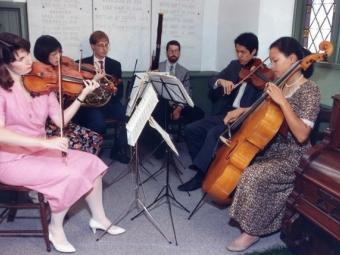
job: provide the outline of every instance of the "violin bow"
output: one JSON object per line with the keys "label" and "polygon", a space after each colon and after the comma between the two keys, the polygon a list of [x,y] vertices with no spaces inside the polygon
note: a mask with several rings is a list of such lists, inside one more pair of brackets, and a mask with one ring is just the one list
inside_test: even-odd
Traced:
{"label": "violin bow", "polygon": [[83,50],[81,48],[80,51],[80,56],[78,66],[78,71],[81,72],[82,58],[83,54]]}
{"label": "violin bow", "polygon": [[[63,96],[63,90],[62,81],[61,62],[61,56],[58,52],[58,87],[59,97],[60,115],[61,122],[60,129],[60,136],[61,138],[64,137],[64,114],[63,107],[64,109]],[[63,152],[61,153],[63,158],[66,159],[67,153],[65,152]]]}

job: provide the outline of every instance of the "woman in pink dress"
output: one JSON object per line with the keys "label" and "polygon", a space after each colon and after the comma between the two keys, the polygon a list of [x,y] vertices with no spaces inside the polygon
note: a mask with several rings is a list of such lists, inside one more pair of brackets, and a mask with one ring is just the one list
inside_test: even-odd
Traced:
{"label": "woman in pink dress", "polygon": [[[68,241],[63,229],[63,220],[70,207],[83,196],[88,204],[92,217],[88,222],[94,233],[96,229],[107,229],[111,223],[104,211],[102,200],[102,177],[107,167],[99,158],[92,154],[80,151],[68,149],[68,139],[57,137],[46,139],[45,123],[48,116],[59,127],[61,123],[61,117],[59,104],[54,92],[34,97],[26,90],[21,77],[31,71],[32,61],[29,42],[13,34],[0,32],[0,172],[0,182],[11,185],[20,185],[43,193],[51,208],[51,221],[49,225],[49,238],[55,249],[61,252],[75,252],[75,248]],[[79,108],[81,103],[89,93],[99,86],[96,81],[84,81],[85,87],[74,102],[64,111],[64,120],[66,125]],[[125,230],[117,226],[112,226],[108,232],[113,235],[123,233]],[[61,158],[61,151],[68,153],[65,158]]]}

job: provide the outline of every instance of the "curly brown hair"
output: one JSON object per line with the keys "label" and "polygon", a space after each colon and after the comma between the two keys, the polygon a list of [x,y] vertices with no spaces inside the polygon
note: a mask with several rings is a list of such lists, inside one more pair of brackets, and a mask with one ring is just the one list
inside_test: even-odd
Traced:
{"label": "curly brown hair", "polygon": [[0,87],[10,92],[12,86],[14,82],[7,68],[7,64],[8,65],[16,60],[15,54],[19,49],[23,49],[30,53],[30,43],[26,40],[17,35],[10,33],[4,32],[0,34]]}

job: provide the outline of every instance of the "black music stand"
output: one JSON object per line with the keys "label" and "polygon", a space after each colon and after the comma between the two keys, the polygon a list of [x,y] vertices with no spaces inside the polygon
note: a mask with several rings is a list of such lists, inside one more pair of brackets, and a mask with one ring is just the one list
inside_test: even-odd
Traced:
{"label": "black music stand", "polygon": [[[165,73],[153,72],[149,72],[149,81],[153,86],[158,95],[167,100],[182,104],[189,105],[193,107],[193,103],[182,84],[176,77],[168,75]],[[152,203],[146,207],[147,209],[151,208],[158,203],[161,199],[166,198],[166,202],[167,202],[174,235],[176,245],[178,245],[176,233],[173,218],[171,204],[171,200],[175,202],[178,206],[189,213],[190,211],[186,208],[176,199],[172,190],[169,183],[169,178],[170,164],[173,164],[173,155],[171,150],[168,145],[166,148],[166,159],[165,163],[166,177],[166,182]],[[139,212],[139,213],[130,219],[133,220],[139,216],[143,212]],[[158,170],[158,171],[162,170],[163,166]]]}
{"label": "black music stand", "polygon": [[[160,233],[170,244],[172,243],[167,237],[164,233],[159,226],[157,222],[152,216],[142,201],[145,200],[145,196],[143,188],[140,183],[140,179],[138,145],[138,139],[141,132],[144,126],[152,111],[157,103],[157,96],[152,88],[148,88],[148,84],[144,83],[142,84],[146,86],[141,86],[138,93],[134,97],[133,108],[128,116],[132,116],[126,126],[127,128],[128,142],[131,147],[132,145],[131,159],[132,157],[131,163],[129,164],[134,181],[134,197],[127,208],[103,233],[100,237],[96,239],[98,241],[106,234],[108,230],[112,225],[117,224],[122,220],[135,208],[139,210],[138,215],[144,213],[145,215]],[[136,130],[136,123],[139,129],[134,133],[130,135],[131,130]],[[145,112],[145,107],[149,107],[149,113]],[[145,113],[145,116],[140,113]],[[154,92],[150,94],[147,92]],[[145,98],[141,99],[143,95]],[[147,102],[149,99],[149,103]]]}
{"label": "black music stand", "polygon": [[[164,98],[168,101],[172,101],[175,103],[179,103],[192,106],[193,107],[194,105],[190,97],[187,93],[182,84],[188,80],[187,76],[185,76],[183,81],[178,80],[177,77],[169,75],[165,72],[161,73],[157,72],[148,72],[151,76],[150,80],[153,85],[160,96]],[[142,183],[143,184],[152,179],[157,180],[154,178],[167,168],[166,167],[167,162],[170,162],[170,166],[174,169],[177,176],[182,185],[183,181],[179,174],[184,174],[178,167],[177,162],[183,169],[185,168],[183,164],[178,157],[175,157],[173,153],[170,153],[170,158],[166,157],[162,164],[160,168],[152,174],[147,177]],[[159,147],[163,145],[164,141],[163,141],[148,155],[152,155]],[[166,115],[168,114],[165,108],[164,111],[164,119],[166,123],[167,120]],[[166,131],[169,132],[168,123],[165,124]],[[148,173],[147,169],[143,166],[142,166],[146,171]],[[189,192],[186,193],[190,196]],[[163,85],[169,85],[167,86]]]}
{"label": "black music stand", "polygon": [[[180,175],[184,173],[179,169],[178,164],[183,168],[181,169],[185,169],[184,165],[178,157],[175,157],[173,153],[170,153],[170,159],[167,158],[169,157],[165,157],[165,159],[162,164],[160,168],[152,174],[150,174],[149,170],[143,165],[141,160],[141,165],[143,169],[149,175],[146,179],[141,182],[143,184],[150,180],[151,179],[155,179],[153,180],[157,181],[156,176],[157,176],[163,171],[166,169],[166,165],[168,161],[170,162],[170,166],[175,170],[175,173],[179,180],[182,185],[184,183]],[[157,145],[155,149],[153,149],[151,153],[150,152],[146,158],[155,153],[159,147],[163,145],[164,141],[164,140],[159,144]],[[166,115],[169,113],[164,108],[164,118],[165,122],[167,121]],[[181,82],[182,84],[187,81],[188,81],[187,74]],[[165,123],[165,126],[167,132],[169,133],[168,124],[168,123]],[[160,79],[154,82],[158,83],[165,82]],[[184,92],[183,94],[181,90],[180,93],[181,97],[184,97]],[[190,106],[194,106],[192,102],[190,102]],[[190,192],[187,192],[188,196],[190,196]],[[187,100],[185,99],[186,100],[181,100],[181,102]],[[175,85],[171,83],[170,83],[168,84]],[[167,101],[172,101],[168,99]],[[179,94],[177,93],[176,97]],[[162,93],[161,90],[160,93]]]}

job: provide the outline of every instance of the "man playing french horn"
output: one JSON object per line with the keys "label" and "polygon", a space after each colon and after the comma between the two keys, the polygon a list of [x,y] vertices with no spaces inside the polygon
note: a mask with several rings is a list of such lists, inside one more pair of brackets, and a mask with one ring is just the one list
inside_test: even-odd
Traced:
{"label": "man playing french horn", "polygon": [[105,105],[98,107],[87,107],[85,106],[80,109],[76,117],[76,121],[80,124],[88,128],[101,134],[105,134],[106,126],[105,119],[112,119],[116,120],[120,123],[118,131],[119,133],[116,137],[118,138],[110,154],[111,158],[126,164],[130,161],[125,125],[125,108],[120,101],[123,95],[123,84],[121,80],[122,74],[121,63],[111,58],[107,57],[109,50],[109,38],[103,31],[95,31],[90,36],[89,41],[93,52],[92,56],[82,59],[81,63],[88,64],[92,64],[98,72],[104,72],[104,83],[114,80],[121,82],[116,82],[116,91],[110,94],[110,98]]}

